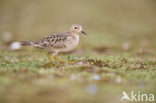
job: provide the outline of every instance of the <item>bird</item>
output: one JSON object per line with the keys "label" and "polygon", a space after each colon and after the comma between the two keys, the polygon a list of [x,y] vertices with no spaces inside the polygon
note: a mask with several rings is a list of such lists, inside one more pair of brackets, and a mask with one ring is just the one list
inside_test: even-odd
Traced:
{"label": "bird", "polygon": [[[49,59],[51,63],[52,61],[49,55],[52,51],[54,53],[54,57],[53,58],[61,62],[62,62],[66,63],[66,61],[64,61],[56,57],[57,54],[61,52],[67,52],[72,50],[78,45],[79,41],[79,34],[82,33],[86,35],[88,34],[86,33],[82,30],[82,26],[79,24],[74,24],[70,27],[70,31],[69,31],[58,33],[53,34],[43,39],[36,41],[21,41],[21,45],[24,46],[33,46],[43,50],[47,51],[47,56]],[[67,62],[67,63],[71,63],[72,62]]]}

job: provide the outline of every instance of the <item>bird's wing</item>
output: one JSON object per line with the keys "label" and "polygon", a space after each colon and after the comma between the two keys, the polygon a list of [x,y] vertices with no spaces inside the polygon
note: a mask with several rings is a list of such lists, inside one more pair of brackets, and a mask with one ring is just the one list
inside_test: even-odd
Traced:
{"label": "bird's wing", "polygon": [[44,48],[48,47],[52,48],[56,49],[55,48],[59,49],[60,48],[65,48],[68,41],[68,37],[72,34],[69,32],[62,32],[64,33],[59,33],[51,35],[41,40],[39,44],[40,47]]}

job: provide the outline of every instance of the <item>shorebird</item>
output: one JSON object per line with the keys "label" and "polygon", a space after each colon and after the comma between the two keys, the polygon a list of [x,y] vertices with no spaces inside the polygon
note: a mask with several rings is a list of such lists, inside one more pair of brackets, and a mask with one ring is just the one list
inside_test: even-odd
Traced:
{"label": "shorebird", "polygon": [[[79,41],[79,34],[82,33],[86,35],[88,35],[82,30],[82,26],[78,24],[73,24],[70,29],[70,32],[66,32],[58,33],[51,35],[41,40],[37,41],[20,41],[23,43],[20,45],[27,46],[32,46],[36,47],[40,49],[46,50],[47,52],[47,56],[52,63],[51,57],[50,59],[49,54],[50,52],[54,52],[54,59],[59,60],[57,61],[66,62],[62,60],[57,58],[56,55],[60,52],[66,52],[70,51],[76,47],[78,45]],[[70,63],[72,62],[67,62]]]}

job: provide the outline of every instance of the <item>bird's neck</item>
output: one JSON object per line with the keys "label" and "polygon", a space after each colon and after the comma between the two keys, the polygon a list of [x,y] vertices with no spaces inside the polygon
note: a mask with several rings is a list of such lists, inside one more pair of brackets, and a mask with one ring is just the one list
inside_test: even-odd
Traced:
{"label": "bird's neck", "polygon": [[75,31],[71,31],[70,30],[71,34],[76,35],[80,35]]}
{"label": "bird's neck", "polygon": [[73,37],[79,40],[79,34],[75,33],[71,33],[73,32],[70,33],[74,36]]}

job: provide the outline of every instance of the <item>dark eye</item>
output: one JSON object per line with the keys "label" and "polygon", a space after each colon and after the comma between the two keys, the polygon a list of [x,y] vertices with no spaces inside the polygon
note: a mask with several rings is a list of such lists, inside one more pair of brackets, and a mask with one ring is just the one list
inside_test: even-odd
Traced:
{"label": "dark eye", "polygon": [[74,28],[77,29],[77,27]]}

